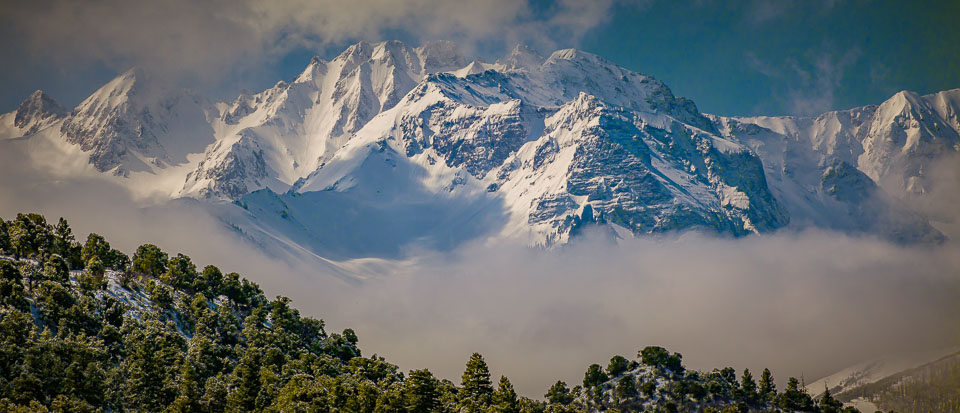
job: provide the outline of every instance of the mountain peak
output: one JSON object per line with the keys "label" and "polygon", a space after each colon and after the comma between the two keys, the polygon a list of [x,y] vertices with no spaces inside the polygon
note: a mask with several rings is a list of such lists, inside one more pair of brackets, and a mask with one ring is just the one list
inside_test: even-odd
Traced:
{"label": "mountain peak", "polygon": [[314,80],[325,72],[327,63],[326,61],[317,56],[313,56],[310,60],[308,64],[298,77],[293,81],[296,83],[310,82]]}
{"label": "mountain peak", "polygon": [[509,69],[525,69],[529,70],[540,66],[545,60],[541,54],[524,44],[517,44],[511,52],[506,56],[504,64]]}
{"label": "mountain peak", "polygon": [[424,43],[421,47],[416,49],[416,52],[423,62],[423,68],[426,73],[432,73],[456,70],[466,66],[469,62],[457,44],[451,41],[443,40]]}
{"label": "mountain peak", "polygon": [[59,103],[41,90],[37,90],[27,97],[17,108],[14,120],[14,126],[20,129],[25,130],[24,135],[28,135],[33,133],[52,122],[67,115],[70,112]]}

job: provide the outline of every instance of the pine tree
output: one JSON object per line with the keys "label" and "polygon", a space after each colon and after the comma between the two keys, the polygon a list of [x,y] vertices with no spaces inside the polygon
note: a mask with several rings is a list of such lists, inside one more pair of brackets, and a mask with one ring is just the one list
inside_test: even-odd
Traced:
{"label": "pine tree", "polygon": [[198,290],[202,292],[209,297],[213,298],[221,294],[220,289],[224,277],[220,269],[212,265],[207,265],[199,276]]}
{"label": "pine tree", "polygon": [[138,248],[132,260],[132,267],[133,271],[143,274],[158,277],[165,272],[168,259],[167,254],[161,251],[157,246],[150,244],[144,244]]}
{"label": "pine tree", "polygon": [[488,367],[483,358],[479,353],[473,353],[467,363],[466,368],[462,376],[461,388],[459,398],[461,407],[468,412],[479,412],[485,410],[490,403],[493,390]]}
{"label": "pine tree", "polygon": [[86,292],[92,292],[105,287],[106,283],[104,280],[105,268],[104,264],[97,256],[93,256],[87,264],[86,267],[87,269],[79,278],[81,289]]}
{"label": "pine tree", "polygon": [[512,384],[507,377],[501,376],[497,390],[493,393],[493,406],[492,411],[500,413],[519,413],[520,409],[520,402]]}
{"label": "pine tree", "polygon": [[800,385],[799,381],[794,377],[789,377],[785,391],[777,396],[777,405],[782,408],[803,411],[812,411],[814,407],[814,403],[812,399]]}
{"label": "pine tree", "polygon": [[69,269],[65,260],[59,255],[53,253],[48,259],[44,265],[44,272],[43,270],[44,279],[62,284],[66,284],[69,280]]}
{"label": "pine tree", "polygon": [[174,257],[169,259],[167,263],[167,271],[160,277],[163,281],[175,288],[193,292],[198,275],[197,276],[196,267],[188,256],[179,253]]}
{"label": "pine tree", "polygon": [[821,412],[826,413],[836,413],[842,411],[840,410],[843,406],[843,403],[833,397],[828,389],[825,384],[824,388],[824,392],[819,401],[819,405]]}
{"label": "pine tree", "polygon": [[612,357],[609,363],[606,371],[609,377],[614,378],[627,371],[630,367],[630,363],[624,356],[617,355]]}
{"label": "pine tree", "polygon": [[60,255],[65,258],[69,258],[72,254],[72,248],[75,242],[75,238],[69,225],[65,219],[62,216],[54,228],[53,252]]}
{"label": "pine tree", "polygon": [[433,412],[439,405],[439,399],[438,382],[429,370],[412,370],[405,383],[404,394],[404,404],[407,410],[411,412]]}
{"label": "pine tree", "polygon": [[9,253],[11,250],[10,239],[8,227],[8,223],[2,219],[0,219],[0,254]]}
{"label": "pine tree", "polygon": [[755,382],[749,369],[745,369],[742,376],[740,390],[741,395],[743,399],[747,402],[751,404],[756,403],[758,398],[756,381]]}
{"label": "pine tree", "polygon": [[769,369],[765,368],[761,376],[759,384],[759,392],[758,396],[761,402],[770,402],[777,393],[776,386],[772,375]]}
{"label": "pine tree", "polygon": [[0,260],[0,304],[28,312],[30,307],[24,296],[24,290],[22,281],[23,277],[18,268],[9,261],[5,260]]}
{"label": "pine tree", "polygon": [[94,258],[98,258],[104,266],[111,266],[111,262],[109,261],[111,248],[108,242],[100,235],[92,232],[88,237],[81,250],[81,258],[84,264],[89,263]]}
{"label": "pine tree", "polygon": [[544,396],[550,404],[566,406],[573,402],[574,397],[566,383],[562,381],[557,381],[547,392]]}

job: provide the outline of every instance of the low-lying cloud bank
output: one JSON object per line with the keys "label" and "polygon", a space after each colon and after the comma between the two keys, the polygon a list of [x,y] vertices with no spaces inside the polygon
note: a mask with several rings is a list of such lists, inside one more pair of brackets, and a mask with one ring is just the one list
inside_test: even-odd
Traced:
{"label": "low-lying cloud bank", "polygon": [[457,383],[469,353],[482,352],[496,375],[507,374],[523,394],[539,398],[557,378],[577,384],[589,363],[605,363],[614,353],[630,357],[645,345],[661,345],[682,353],[687,366],[700,369],[729,366],[759,370],[768,366],[779,380],[802,375],[808,382],[852,364],[880,355],[956,345],[960,318],[960,250],[955,242],[940,246],[903,247],[872,239],[818,231],[766,235],[734,240],[692,234],[654,239],[626,240],[615,244],[600,236],[589,236],[573,245],[546,252],[508,243],[475,244],[448,254],[423,254],[412,263],[398,264],[392,274],[376,277],[352,286],[313,267],[294,267],[261,255],[192,202],[146,207],[132,203],[122,188],[103,181],[70,182],[49,177],[18,163],[18,158],[0,144],[0,161],[16,174],[0,174],[0,216],[9,220],[16,212],[37,211],[52,219],[67,217],[79,240],[94,230],[128,253],[142,243],[155,243],[171,253],[185,252],[199,265],[211,263],[259,282],[268,295],[289,295],[304,314],[326,319],[330,331],[351,327],[357,331],[366,354],[379,353],[405,370],[425,367]]}
{"label": "low-lying cloud bank", "polygon": [[344,291],[319,289],[318,300],[299,299],[300,306],[326,315],[333,325],[355,326],[367,351],[375,351],[406,368],[427,367],[445,377],[457,379],[469,352],[484,353],[496,374],[507,374],[523,393],[539,397],[557,378],[578,384],[589,363],[605,363],[614,353],[632,357],[645,345],[661,345],[682,353],[688,366],[701,369],[729,366],[759,370],[768,366],[781,381],[789,375],[805,377],[808,382],[852,364],[877,356],[955,345],[957,340],[960,257],[953,246],[906,248],[871,239],[850,238],[838,233],[807,232],[729,240],[689,234],[678,238],[621,241],[617,246],[598,238],[555,251],[536,251],[513,245],[467,247],[453,256],[437,257],[387,278]]}

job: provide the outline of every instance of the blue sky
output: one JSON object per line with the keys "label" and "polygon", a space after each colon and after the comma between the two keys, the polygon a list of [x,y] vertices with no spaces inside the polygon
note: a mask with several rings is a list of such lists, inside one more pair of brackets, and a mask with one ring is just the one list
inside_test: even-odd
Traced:
{"label": "blue sky", "polygon": [[85,2],[46,0],[24,5],[2,5],[0,33],[7,40],[0,47],[0,111],[12,110],[28,93],[41,88],[70,107],[124,69],[136,64],[218,99],[229,99],[243,89],[258,91],[296,75],[314,54],[329,58],[354,41],[396,38],[414,44],[433,39],[450,39],[490,61],[522,41],[546,53],[556,48],[574,47],[593,52],[630,69],[655,76],[668,84],[676,94],[692,98],[704,112],[728,115],[812,115],[828,110],[878,103],[901,89],[927,93],[960,87],[960,9],[960,2],[830,1],[746,1],[574,0],[516,2],[512,0],[480,2],[427,0],[358,0],[354,2],[284,0],[270,3],[269,9],[255,2],[173,0],[160,6],[116,0]]}

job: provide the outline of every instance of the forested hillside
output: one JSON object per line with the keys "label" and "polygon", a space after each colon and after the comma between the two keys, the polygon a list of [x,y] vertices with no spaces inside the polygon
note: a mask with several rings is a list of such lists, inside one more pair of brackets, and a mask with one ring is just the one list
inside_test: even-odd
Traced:
{"label": "forested hillside", "polygon": [[199,269],[186,254],[170,254],[151,244],[141,245],[131,257],[111,247],[106,239],[94,233],[78,243],[64,218],[52,225],[38,214],[20,214],[11,221],[0,220],[0,411],[44,412],[128,411],[213,412],[255,411],[288,412],[455,412],[720,411],[840,411],[840,403],[827,394],[815,401],[793,377],[780,393],[767,369],[756,379],[748,369],[739,374],[732,367],[703,372],[684,369],[681,355],[656,346],[644,347],[634,360],[615,355],[605,367],[595,364],[588,367],[582,383],[572,386],[558,380],[539,401],[519,396],[506,376],[494,381],[481,354],[469,355],[459,384],[436,377],[427,369],[404,372],[381,357],[362,355],[355,332],[327,333],[321,320],[301,316],[286,297],[267,298],[259,286],[234,273],[224,274],[212,264]]}
{"label": "forested hillside", "polygon": [[861,386],[837,395],[838,399],[847,400],[862,398],[870,401],[880,408],[901,413],[944,412],[953,412],[960,411],[960,354],[953,354],[931,363],[895,374],[873,383]]}

